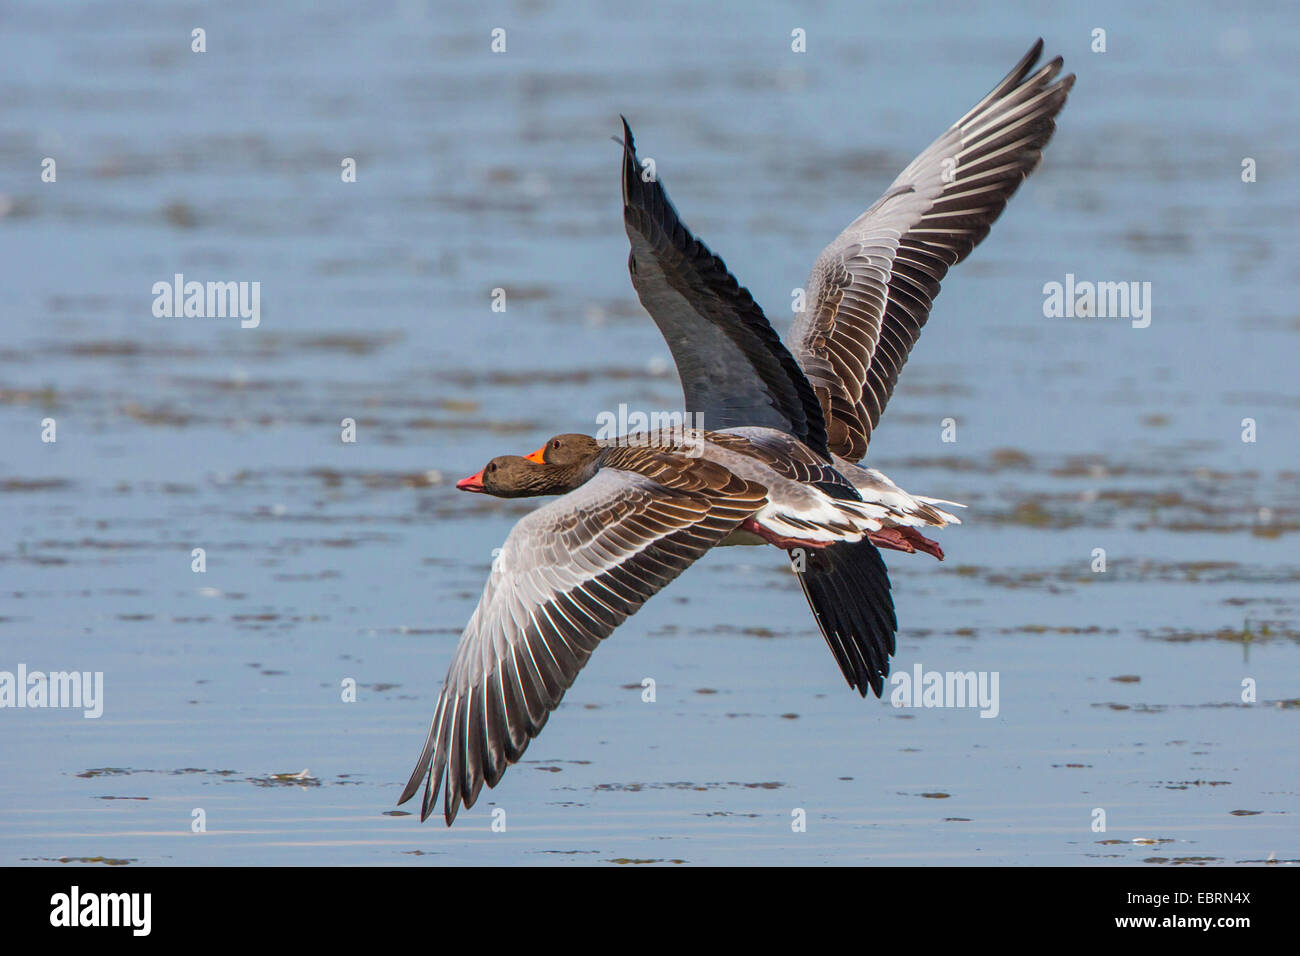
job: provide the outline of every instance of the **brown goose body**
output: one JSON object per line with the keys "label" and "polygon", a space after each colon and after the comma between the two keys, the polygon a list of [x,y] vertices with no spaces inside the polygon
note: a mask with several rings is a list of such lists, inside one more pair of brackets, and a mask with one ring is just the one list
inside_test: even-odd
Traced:
{"label": "brown goose body", "polygon": [[[639,432],[602,441],[580,433],[556,436],[529,456],[501,456],[492,460],[482,471],[458,483],[459,489],[506,497],[525,497],[568,493],[587,481],[601,468],[614,468],[656,480],[670,470],[687,471],[691,462],[704,458],[766,488],[771,511],[748,520],[721,544],[772,544],[783,548],[824,547],[841,540],[855,541],[857,526],[837,520],[834,512],[845,509],[866,523],[866,538],[879,546],[910,552],[920,549],[941,559],[943,554],[937,543],[913,530],[919,524],[941,527],[958,519],[936,506],[951,503],[905,496],[883,476],[840,461],[832,465],[795,438],[776,429],[753,427],[717,431],[687,431],[668,439]],[[862,503],[827,506],[827,499],[851,502],[862,499],[858,484],[880,491],[892,489],[895,498]],[[833,535],[801,534],[810,513],[822,515]],[[848,470],[857,480],[844,476]]]}

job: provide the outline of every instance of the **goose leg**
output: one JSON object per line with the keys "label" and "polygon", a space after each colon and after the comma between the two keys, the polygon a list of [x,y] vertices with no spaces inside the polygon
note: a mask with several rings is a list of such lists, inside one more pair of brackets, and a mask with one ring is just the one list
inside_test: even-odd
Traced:
{"label": "goose leg", "polygon": [[914,528],[902,526],[883,529],[877,532],[868,532],[868,538],[879,547],[910,553],[914,553],[918,550],[931,555],[942,561],[945,553],[937,542],[922,535]]}
{"label": "goose leg", "polygon": [[784,550],[788,550],[792,548],[810,548],[821,549],[837,542],[808,540],[782,536],[759,524],[754,518],[749,517],[742,524],[740,529],[757,535],[769,543]]}

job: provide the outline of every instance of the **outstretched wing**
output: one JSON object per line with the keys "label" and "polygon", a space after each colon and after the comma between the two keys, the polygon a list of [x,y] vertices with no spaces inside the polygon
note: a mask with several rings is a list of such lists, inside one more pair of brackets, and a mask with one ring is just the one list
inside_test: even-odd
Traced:
{"label": "outstretched wing", "polygon": [[1063,64],[1059,57],[1030,75],[1042,51],[1041,38],[1003,81],[904,170],[883,196],[823,251],[814,266],[806,290],[807,305],[790,332],[791,347],[822,403],[830,451],[854,463],[861,459],[949,268],[966,257],[988,232],[1016,189],[1038,164],[1075,77],[1071,74],[1053,83]]}
{"label": "outstretched wing", "polygon": [[624,119],[623,201],[625,225],[631,246],[629,269],[637,295],[669,344],[685,394],[686,411],[703,415],[703,427],[713,431],[734,426],[768,426],[790,433],[823,457],[828,457],[821,405],[803,372],[749,293],[730,273],[725,264],[684,226],[657,177],[644,172],[636,155],[632,133]]}
{"label": "outstretched wing", "polygon": [[523,518],[510,533],[495,563],[480,602],[456,647],[423,752],[399,802],[409,800],[424,781],[421,821],[430,816],[445,781],[444,817],[450,826],[461,804],[473,806],[485,781],[492,788],[538,733],[598,644],[645,602],[766,502],[766,489],[703,460],[686,464],[670,486],[628,471],[604,468],[586,484]]}

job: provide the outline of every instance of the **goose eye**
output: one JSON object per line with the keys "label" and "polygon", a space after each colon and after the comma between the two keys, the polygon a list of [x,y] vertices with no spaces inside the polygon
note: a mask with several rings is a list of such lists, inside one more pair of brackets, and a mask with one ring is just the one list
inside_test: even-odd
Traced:
{"label": "goose eye", "polygon": [[488,470],[493,473],[497,468],[497,466],[494,462],[488,465]]}
{"label": "goose eye", "polygon": [[561,441],[557,439],[553,441],[552,447],[557,449],[561,447]]}

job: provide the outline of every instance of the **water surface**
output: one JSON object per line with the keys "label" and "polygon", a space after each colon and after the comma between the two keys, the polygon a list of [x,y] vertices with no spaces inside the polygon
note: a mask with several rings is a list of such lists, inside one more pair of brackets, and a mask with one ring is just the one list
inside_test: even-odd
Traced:
{"label": "water surface", "polygon": [[[1228,864],[1300,860],[1296,739],[1300,739],[1300,506],[1296,159],[1300,156],[1293,4],[1191,5],[1176,18],[1114,1],[1044,13],[825,3],[795,15],[786,5],[609,4],[131,5],[13,3],[0,29],[0,251],[6,292],[0,370],[0,669],[103,671],[104,716],[65,710],[0,710],[0,861],[120,864],[687,863]],[[876,197],[910,158],[978,99],[1040,33],[1080,76],[1045,162],[975,254],[951,274],[868,457],[907,489],[968,503],[964,526],[941,534],[948,560],[888,554],[901,628],[896,668],[999,673],[1000,711],[896,708],[847,690],[781,554],[745,548],[710,554],[606,641],[520,764],[449,831],[393,808],[426,731],[445,668],[499,543],[529,504],[467,498],[452,486],[497,453],[524,453],[617,407],[674,409],[681,399],[666,347],[630,290],[619,203],[618,113],[626,113],[685,218],[754,293],[782,332],[817,251]],[[262,321],[154,318],[151,286],[180,272],[193,279],[261,281]],[[1151,282],[1152,323],[1043,317],[1043,285],[1078,279]],[[490,53],[492,28],[506,28],[507,53]],[[42,158],[57,160],[57,183],[39,181]],[[189,52],[193,27],[206,29],[207,53]],[[1107,29],[1107,53],[1090,52],[1094,27]],[[790,52],[792,29],[806,30],[808,53]],[[343,157],[357,160],[357,182],[340,182]],[[343,418],[357,421],[357,443],[339,441]],[[56,419],[57,443],[40,442],[42,419]],[[1243,158],[1257,161],[1257,182],[1241,182]],[[206,573],[191,571],[192,549],[206,549]]]}

